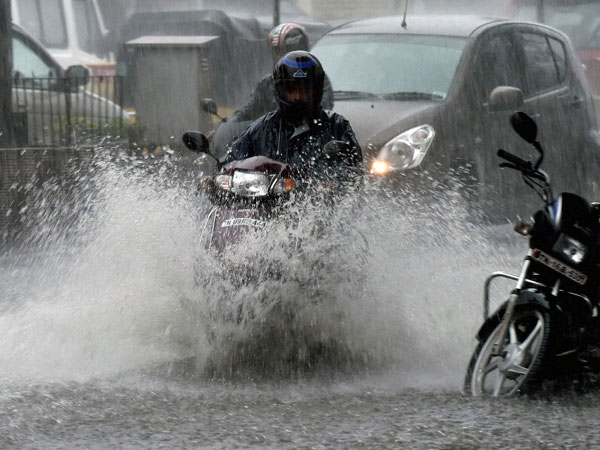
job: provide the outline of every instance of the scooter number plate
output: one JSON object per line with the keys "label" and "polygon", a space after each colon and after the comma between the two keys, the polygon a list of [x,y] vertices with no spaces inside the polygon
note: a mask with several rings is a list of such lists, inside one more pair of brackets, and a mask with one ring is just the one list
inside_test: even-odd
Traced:
{"label": "scooter number plate", "polygon": [[245,226],[264,229],[269,224],[265,221],[248,217],[235,217],[227,219],[222,222],[221,227],[232,227]]}
{"label": "scooter number plate", "polygon": [[533,259],[563,275],[573,281],[583,286],[587,281],[587,276],[563,263],[538,249],[534,249],[532,253]]}

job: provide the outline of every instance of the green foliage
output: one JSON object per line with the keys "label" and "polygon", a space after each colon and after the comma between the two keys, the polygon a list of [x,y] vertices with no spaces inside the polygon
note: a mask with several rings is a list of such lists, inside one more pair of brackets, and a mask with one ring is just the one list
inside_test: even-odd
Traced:
{"label": "green foliage", "polygon": [[[116,140],[122,140],[127,139],[130,145],[142,142],[147,128],[145,124],[137,122],[132,122],[126,119],[113,118],[105,121],[92,120],[88,118],[80,116],[72,116],[70,122],[71,128],[78,140],[99,136],[106,137]],[[66,118],[62,118],[59,122],[55,123],[53,128],[56,133],[61,133],[66,134],[68,126]]]}

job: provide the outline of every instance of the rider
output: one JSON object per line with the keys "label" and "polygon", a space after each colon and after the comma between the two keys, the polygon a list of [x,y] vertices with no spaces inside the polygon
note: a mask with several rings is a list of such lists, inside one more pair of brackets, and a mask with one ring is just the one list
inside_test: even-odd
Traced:
{"label": "rider", "polygon": [[[273,110],[278,106],[274,97],[274,86],[273,73],[270,73],[262,79],[261,79],[245,105],[234,113],[231,120],[237,122],[252,121]],[[268,41],[273,57],[273,64],[280,60],[282,56],[291,51],[298,50],[303,50],[307,51],[309,48],[309,40],[305,30],[302,26],[294,23],[282,23],[273,28],[269,34]],[[333,92],[327,76],[325,76],[324,93],[322,103],[323,109],[332,109],[333,105]]]}
{"label": "rider", "polygon": [[[317,58],[309,52],[299,50],[288,53],[276,63],[273,73],[277,109],[266,114],[253,122],[232,145],[221,164],[254,156],[263,155],[278,161],[289,163],[311,178],[322,178],[327,175],[344,179],[352,178],[361,173],[362,159],[361,149],[349,122],[339,114],[322,108],[321,102],[324,88],[324,72],[321,64]],[[323,145],[332,140],[343,141],[349,145],[348,151],[344,153],[343,158],[328,159],[322,155]]]}

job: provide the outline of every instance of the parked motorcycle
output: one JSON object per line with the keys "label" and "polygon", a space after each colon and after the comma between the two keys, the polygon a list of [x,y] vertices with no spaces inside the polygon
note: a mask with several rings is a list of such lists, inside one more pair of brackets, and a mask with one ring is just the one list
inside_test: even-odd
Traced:
{"label": "parked motorcycle", "polygon": [[[510,117],[513,129],[540,153],[535,164],[503,150],[498,150],[498,156],[505,160],[500,166],[520,172],[525,183],[544,200],[544,207],[535,213],[532,221],[520,221],[515,227],[515,231],[529,238],[529,248],[518,276],[496,271],[486,279],[484,291],[484,322],[477,335],[479,343],[469,363],[464,386],[465,393],[475,396],[505,396],[534,393],[542,389],[547,380],[556,383],[567,380],[570,384],[576,375],[600,369],[600,319],[598,313],[600,274],[600,246],[599,205],[590,203],[580,196],[565,192],[553,197],[548,175],[540,169],[545,153],[537,138],[537,126],[534,120],[523,112],[517,112]],[[493,314],[489,315],[490,284],[497,278],[515,279],[516,283],[508,298]]]}

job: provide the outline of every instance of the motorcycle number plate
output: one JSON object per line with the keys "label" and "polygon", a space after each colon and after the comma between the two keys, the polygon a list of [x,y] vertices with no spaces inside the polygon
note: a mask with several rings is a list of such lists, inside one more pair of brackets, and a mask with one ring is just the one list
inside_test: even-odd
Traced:
{"label": "motorcycle number plate", "polygon": [[532,258],[544,265],[558,272],[573,281],[583,286],[587,281],[587,276],[584,274],[572,268],[558,260],[547,254],[538,249],[534,249],[532,253]]}

